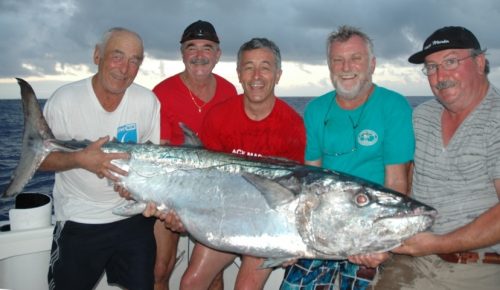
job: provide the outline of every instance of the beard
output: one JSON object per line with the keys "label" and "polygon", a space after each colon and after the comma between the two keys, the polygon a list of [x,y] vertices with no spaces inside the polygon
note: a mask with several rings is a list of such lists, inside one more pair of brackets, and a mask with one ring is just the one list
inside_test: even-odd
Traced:
{"label": "beard", "polygon": [[[351,72],[331,73],[331,80],[333,85],[336,90],[336,94],[341,97],[347,100],[352,100],[356,98],[364,89],[370,87],[372,83],[372,75],[370,74],[371,68],[370,67],[364,72]],[[355,84],[348,87],[344,86],[342,81],[342,77],[346,76],[350,77],[358,75],[358,77]]]}

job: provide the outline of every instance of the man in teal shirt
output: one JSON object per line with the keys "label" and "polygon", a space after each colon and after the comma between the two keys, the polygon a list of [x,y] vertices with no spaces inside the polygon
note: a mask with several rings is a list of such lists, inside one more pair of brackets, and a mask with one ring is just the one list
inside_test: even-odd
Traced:
{"label": "man in teal shirt", "polygon": [[[414,139],[411,116],[411,108],[405,98],[397,93],[373,84],[372,77],[375,68],[376,60],[373,54],[373,45],[371,40],[366,34],[352,27],[342,26],[328,38],[328,64],[332,82],[336,90],[328,93],[312,101],[307,107],[304,116],[307,140],[305,159],[306,164],[317,166],[339,171],[369,180],[406,194],[409,188],[408,183],[409,165],[413,158],[414,148]],[[294,265],[288,268],[281,289],[285,290],[334,289],[338,273],[340,289],[366,289],[374,279],[377,272],[377,266],[388,258],[388,253],[352,256],[347,260],[328,261],[324,260],[300,260]]]}
{"label": "man in teal shirt", "polygon": [[[336,91],[332,91],[312,101],[307,107],[304,118],[307,128],[307,146],[305,154],[305,160],[313,165],[347,173],[385,186],[386,166],[399,166],[413,159],[414,140],[411,122],[411,108],[405,98],[393,91],[371,84],[370,89],[370,96],[360,105],[351,109],[343,109],[341,98]],[[405,188],[397,187],[396,190],[406,192]],[[394,184],[386,184],[390,186]]]}

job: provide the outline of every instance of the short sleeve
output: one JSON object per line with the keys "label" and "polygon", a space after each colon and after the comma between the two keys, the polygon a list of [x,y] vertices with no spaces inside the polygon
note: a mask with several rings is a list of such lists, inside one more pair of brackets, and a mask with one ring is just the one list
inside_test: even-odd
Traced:
{"label": "short sleeve", "polygon": [[386,128],[384,143],[384,165],[407,163],[406,162],[413,160],[413,158],[415,147],[415,140],[412,122],[412,110],[407,100],[403,96],[399,97],[394,97],[390,106],[388,106],[384,113],[385,119],[385,127]]}

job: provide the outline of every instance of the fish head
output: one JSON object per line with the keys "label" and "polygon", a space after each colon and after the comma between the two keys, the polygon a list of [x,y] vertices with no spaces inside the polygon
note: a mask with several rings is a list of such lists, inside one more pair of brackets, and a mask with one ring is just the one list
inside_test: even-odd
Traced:
{"label": "fish head", "polygon": [[433,223],[436,213],[435,209],[418,201],[392,190],[362,180],[352,179],[341,180],[333,175],[331,178],[322,178],[320,186],[315,186],[316,190],[311,193],[303,195],[296,212],[300,233],[302,237],[311,248],[324,254],[345,257],[349,255],[367,253],[387,251],[400,245],[402,241],[415,234],[429,228]]}

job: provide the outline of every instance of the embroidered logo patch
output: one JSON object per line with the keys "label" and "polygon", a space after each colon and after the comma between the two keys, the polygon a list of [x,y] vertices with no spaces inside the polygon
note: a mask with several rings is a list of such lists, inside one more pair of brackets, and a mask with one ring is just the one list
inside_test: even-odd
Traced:
{"label": "embroidered logo patch", "polygon": [[360,145],[365,146],[372,146],[378,142],[378,136],[376,132],[372,130],[366,129],[365,129],[358,134],[357,140]]}

